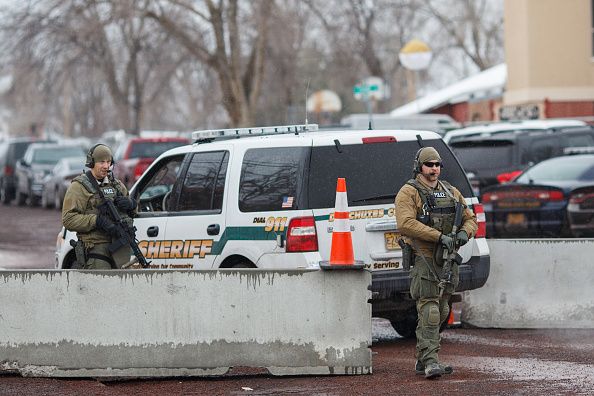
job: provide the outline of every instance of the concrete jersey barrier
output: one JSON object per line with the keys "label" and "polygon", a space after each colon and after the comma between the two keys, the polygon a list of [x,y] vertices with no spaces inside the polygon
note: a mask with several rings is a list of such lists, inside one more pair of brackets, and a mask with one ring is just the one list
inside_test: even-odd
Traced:
{"label": "concrete jersey barrier", "polygon": [[371,307],[369,303],[371,276],[369,271],[278,271],[244,270],[180,271],[175,270],[135,271],[10,271],[0,272],[0,371],[16,371],[28,376],[85,377],[201,376],[225,374],[232,366],[265,367],[274,375],[319,374],[368,374],[372,372],[371,355]]}
{"label": "concrete jersey barrier", "polygon": [[479,327],[508,328],[594,328],[594,267],[592,259],[594,255],[594,239],[574,239],[504,240],[488,240],[491,257],[491,270],[488,280],[482,288],[465,292],[462,310],[462,321],[471,325]]}

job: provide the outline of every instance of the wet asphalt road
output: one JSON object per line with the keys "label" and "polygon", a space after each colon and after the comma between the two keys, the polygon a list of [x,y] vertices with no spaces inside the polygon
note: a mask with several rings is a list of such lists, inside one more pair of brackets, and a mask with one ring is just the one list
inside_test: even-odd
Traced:
{"label": "wet asphalt road", "polygon": [[[489,395],[594,395],[594,330],[516,330],[455,328],[444,331],[440,358],[454,366],[454,374],[430,381],[414,374],[414,341],[401,338],[386,320],[374,318],[372,327],[373,375],[338,377],[272,377],[263,369],[234,368],[225,376],[218,378],[180,378],[115,381],[99,381],[92,379],[64,379],[24,378],[12,373],[0,374],[0,395],[270,395],[443,395],[448,394]],[[53,268],[53,252],[57,234],[60,228],[60,213],[54,210],[0,205],[0,269],[19,269]]]}
{"label": "wet asphalt road", "polygon": [[54,209],[20,207],[14,204],[7,206],[0,203],[0,268],[11,269],[54,269],[54,253],[57,236],[61,228],[61,213]]}

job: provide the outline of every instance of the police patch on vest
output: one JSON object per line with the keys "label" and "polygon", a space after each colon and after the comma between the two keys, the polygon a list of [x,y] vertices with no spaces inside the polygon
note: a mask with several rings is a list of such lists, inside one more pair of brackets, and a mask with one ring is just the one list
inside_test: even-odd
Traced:
{"label": "police patch on vest", "polygon": [[438,192],[433,192],[434,197],[437,198],[446,198],[446,193],[442,191],[436,191]]}
{"label": "police patch on vest", "polygon": [[104,194],[109,195],[115,194],[115,190],[114,189],[110,187],[105,187],[107,188],[102,188]]}

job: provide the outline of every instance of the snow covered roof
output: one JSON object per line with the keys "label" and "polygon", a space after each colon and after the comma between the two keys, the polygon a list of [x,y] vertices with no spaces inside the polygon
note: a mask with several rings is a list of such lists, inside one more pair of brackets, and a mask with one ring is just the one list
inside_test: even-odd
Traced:
{"label": "snow covered roof", "polygon": [[503,91],[505,86],[507,75],[506,63],[502,63],[477,74],[462,80],[447,87],[415,100],[393,110],[390,114],[393,116],[403,116],[422,113],[423,112],[448,103],[457,103],[482,97],[489,97],[495,95],[500,95]]}

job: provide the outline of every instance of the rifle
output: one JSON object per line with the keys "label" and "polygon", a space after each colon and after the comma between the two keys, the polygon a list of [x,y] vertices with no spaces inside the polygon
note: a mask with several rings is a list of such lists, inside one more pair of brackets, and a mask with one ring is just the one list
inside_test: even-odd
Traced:
{"label": "rifle", "polygon": [[98,208],[102,213],[108,215],[113,222],[118,232],[119,237],[108,246],[108,250],[112,253],[116,251],[122,247],[127,245],[131,247],[133,253],[136,257],[142,268],[147,268],[150,264],[143,255],[138,245],[135,234],[137,229],[134,225],[129,225],[123,221],[119,213],[112,200],[104,198],[104,202]]}
{"label": "rifle", "polygon": [[[122,247],[127,245],[131,248],[134,255],[138,260],[142,268],[147,268],[150,264],[143,255],[138,245],[138,241],[136,239],[136,227],[132,225],[128,225],[121,217],[118,210],[111,199],[106,199],[96,180],[93,175],[88,172],[87,176],[98,192],[103,201],[103,203],[97,208],[101,213],[108,216],[113,222],[116,228],[119,237],[108,246],[108,250],[112,253],[116,251]],[[110,171],[109,174],[110,181],[115,185],[115,181]]]}
{"label": "rifle", "polygon": [[461,225],[464,206],[460,202],[456,202],[455,207],[455,212],[454,221],[452,229],[452,233],[454,240],[454,248],[451,250],[444,250],[443,255],[445,262],[443,268],[444,277],[440,280],[439,284],[440,294],[440,298],[442,297],[445,289],[448,284],[452,285],[452,267],[453,263],[458,261],[457,257],[458,255],[456,251],[455,247],[458,243],[457,239],[456,239],[459,226]]}

